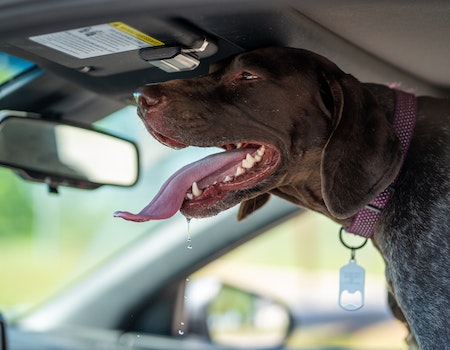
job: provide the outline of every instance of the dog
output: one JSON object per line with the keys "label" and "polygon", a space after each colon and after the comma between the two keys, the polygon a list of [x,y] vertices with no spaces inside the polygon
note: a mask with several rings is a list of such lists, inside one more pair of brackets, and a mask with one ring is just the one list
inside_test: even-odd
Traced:
{"label": "dog", "polygon": [[[351,232],[357,216],[364,210],[375,211],[372,232],[361,234],[371,239],[384,258],[389,292],[389,302],[396,317],[405,322],[410,331],[408,342],[412,348],[429,349],[450,349],[450,100],[414,96],[382,85],[362,83],[327,59],[308,50],[280,47],[269,47],[242,53],[215,65],[209,75],[186,80],[175,80],[143,87],[135,96],[138,103],[138,113],[149,132],[164,145],[177,149],[189,146],[219,147],[225,150],[181,169],[168,180],[150,204],[138,214],[118,212],[114,215],[130,220],[141,221],[168,218],[179,210],[187,217],[208,217],[241,203],[238,216],[243,219],[265,204],[271,195],[276,195],[302,207],[324,214]],[[409,132],[395,130],[396,107],[403,96],[409,101],[412,118],[408,123]],[[369,205],[384,191],[387,197],[378,209]]]}

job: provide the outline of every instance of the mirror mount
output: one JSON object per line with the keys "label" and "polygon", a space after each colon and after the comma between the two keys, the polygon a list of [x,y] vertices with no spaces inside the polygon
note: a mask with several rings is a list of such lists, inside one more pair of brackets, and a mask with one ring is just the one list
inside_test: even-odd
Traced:
{"label": "mirror mount", "polygon": [[49,193],[54,194],[59,194],[58,187],[56,186],[48,185],[48,189]]}
{"label": "mirror mount", "polygon": [[84,181],[78,181],[73,179],[69,179],[61,177],[50,175],[39,172],[30,171],[24,170],[20,170],[12,169],[17,175],[25,180],[33,182],[44,183],[48,186],[48,193],[53,194],[59,194],[59,188],[60,186],[77,188],[80,189],[94,190],[102,186],[101,184],[97,184],[91,183]]}
{"label": "mirror mount", "polygon": [[34,113],[4,110],[0,112],[0,165],[11,169],[24,179],[47,184],[50,193],[58,193],[58,186],[67,186],[82,189],[95,189],[103,185],[110,185],[127,187],[132,186],[137,182],[139,173],[139,155],[137,146],[131,141],[76,123],[63,122],[60,117],[53,115],[44,116]]}

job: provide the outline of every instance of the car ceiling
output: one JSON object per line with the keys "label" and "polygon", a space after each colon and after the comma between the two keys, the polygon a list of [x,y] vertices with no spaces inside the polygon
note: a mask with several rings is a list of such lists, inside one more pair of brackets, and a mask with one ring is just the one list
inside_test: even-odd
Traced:
{"label": "car ceiling", "polygon": [[[212,0],[167,0],[163,1],[113,0],[4,0],[0,5],[0,50],[35,62],[47,72],[22,91],[14,93],[0,101],[0,108],[32,110],[38,112],[64,114],[64,118],[92,122],[132,101],[132,93],[138,86],[178,78],[187,78],[207,73],[211,63],[245,50],[272,45],[302,47],[324,55],[361,80],[382,83],[398,82],[421,93],[449,96],[450,86],[450,66],[447,61],[450,56],[450,2],[446,0],[395,1],[321,0],[310,1]],[[192,71],[177,73],[168,73],[150,65],[139,57],[137,50],[86,59],[79,59],[31,41],[30,37],[117,21],[124,23],[169,45],[181,44],[185,46],[194,38],[204,35],[218,46],[218,53],[201,59],[200,67]],[[83,73],[84,67],[95,68]]]}

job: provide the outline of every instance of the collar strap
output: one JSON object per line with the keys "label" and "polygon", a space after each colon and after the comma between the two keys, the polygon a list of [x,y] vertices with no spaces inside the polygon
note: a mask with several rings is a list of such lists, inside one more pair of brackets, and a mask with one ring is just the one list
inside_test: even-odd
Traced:
{"label": "collar strap", "polygon": [[[398,90],[394,89],[396,97],[395,102],[395,110],[393,126],[400,141],[403,160],[405,159],[413,133],[415,125],[417,113],[417,101],[414,95]],[[374,233],[376,225],[383,211],[387,205],[394,191],[394,187],[397,181],[399,173],[393,183],[389,186],[367,205],[356,214],[350,226],[344,229],[348,232],[367,238],[371,238]]]}

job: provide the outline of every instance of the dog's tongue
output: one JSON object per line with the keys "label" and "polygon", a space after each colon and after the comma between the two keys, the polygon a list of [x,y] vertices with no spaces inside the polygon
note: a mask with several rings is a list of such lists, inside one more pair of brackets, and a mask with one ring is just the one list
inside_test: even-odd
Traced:
{"label": "dog's tongue", "polygon": [[186,193],[191,186],[193,182],[197,182],[211,174],[216,173],[222,173],[222,171],[232,167],[239,163],[251,150],[247,149],[235,149],[237,150],[228,151],[208,156],[196,162],[185,166],[172,175],[163,185],[160,190],[154,198],[140,213],[136,214],[120,211],[114,213],[114,217],[120,217],[126,220],[140,222],[152,220],[166,219],[174,215],[182,206]]}

